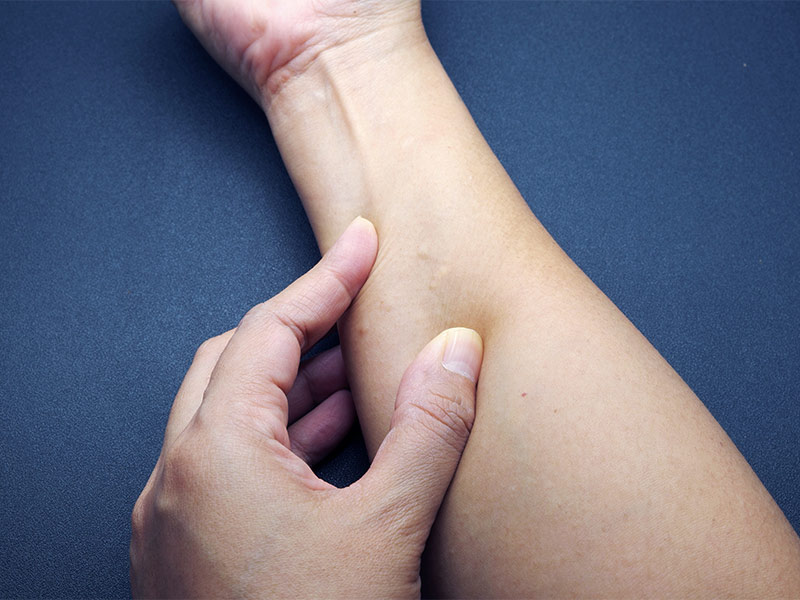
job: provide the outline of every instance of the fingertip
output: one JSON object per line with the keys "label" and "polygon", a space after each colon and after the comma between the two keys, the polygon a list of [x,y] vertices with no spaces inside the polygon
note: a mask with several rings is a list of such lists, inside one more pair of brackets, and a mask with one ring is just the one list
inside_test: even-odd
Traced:
{"label": "fingertip", "polygon": [[481,336],[475,331],[468,328],[459,327],[449,329],[442,333],[445,338],[442,360],[442,366],[447,370],[465,377],[473,382],[477,382],[483,360],[483,342]]}
{"label": "fingertip", "polygon": [[377,253],[378,243],[378,236],[377,231],[373,223],[367,219],[361,216],[357,216],[346,229],[341,238],[347,237],[349,241],[359,249],[361,254],[365,256],[369,256],[373,260]]}
{"label": "fingertip", "polygon": [[450,398],[452,405],[444,405],[443,408],[457,412],[470,426],[474,417],[476,394],[476,384],[481,368],[483,353],[483,343],[479,334],[470,328],[456,327],[442,331],[423,348],[405,371],[398,390],[395,406],[397,410],[406,402],[415,398],[437,399],[437,403]]}
{"label": "fingertip", "polygon": [[341,251],[343,247],[348,247],[357,246],[367,250],[371,248],[377,248],[377,232],[375,227],[371,221],[361,216],[357,216],[345,229],[333,245],[328,252]]}
{"label": "fingertip", "polygon": [[443,331],[425,346],[406,370],[399,387],[390,430],[377,452],[371,468],[366,477],[365,484],[381,490],[390,506],[414,507],[416,517],[407,515],[402,518],[419,518],[424,525],[419,528],[426,536],[449,485],[471,432],[476,413],[476,383],[481,367],[484,346],[480,335],[472,329],[457,327]]}
{"label": "fingertip", "polygon": [[323,258],[323,262],[329,270],[337,273],[340,279],[345,285],[350,296],[354,297],[369,275],[376,257],[378,248],[378,237],[374,225],[368,220],[360,216],[354,219],[325,254]]}
{"label": "fingertip", "polygon": [[466,378],[475,383],[479,377],[483,356],[483,342],[481,336],[473,329],[461,327],[454,327],[443,331],[432,340],[420,354],[430,360],[437,360],[445,370]]}
{"label": "fingertip", "polygon": [[353,227],[358,228],[367,232],[372,236],[377,237],[377,232],[374,225],[371,221],[360,215],[352,221],[349,227]]}

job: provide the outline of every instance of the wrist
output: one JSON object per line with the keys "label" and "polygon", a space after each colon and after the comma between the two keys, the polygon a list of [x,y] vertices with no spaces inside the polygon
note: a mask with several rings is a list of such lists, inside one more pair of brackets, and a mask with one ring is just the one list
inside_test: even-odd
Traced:
{"label": "wrist", "polygon": [[417,18],[395,22],[373,25],[369,30],[350,35],[341,31],[334,40],[321,40],[314,44],[310,44],[289,61],[273,70],[259,88],[259,102],[271,122],[277,114],[291,115],[294,108],[305,105],[309,94],[316,96],[328,86],[335,86],[337,92],[349,93],[372,82],[372,75],[378,70],[387,68],[389,63],[401,60],[423,47],[430,50],[421,20]]}
{"label": "wrist", "polygon": [[402,171],[394,172],[389,166],[396,165],[400,154],[413,153],[425,144],[413,142],[420,134],[435,135],[435,124],[427,123],[430,115],[422,109],[436,95],[437,81],[443,79],[449,83],[419,21],[392,26],[319,51],[301,70],[290,73],[287,78],[270,81],[264,88],[261,103],[282,156],[305,208],[321,248],[326,249],[356,215],[375,215],[374,202],[392,202],[383,192],[390,178],[402,176]]}

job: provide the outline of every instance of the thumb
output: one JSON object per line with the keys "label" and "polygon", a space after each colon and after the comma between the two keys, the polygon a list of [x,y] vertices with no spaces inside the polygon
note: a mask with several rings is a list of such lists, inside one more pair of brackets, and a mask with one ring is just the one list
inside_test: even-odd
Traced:
{"label": "thumb", "polygon": [[475,412],[475,390],[483,353],[482,340],[474,330],[454,327],[442,332],[421,351],[406,371],[400,383],[390,430],[377,452],[373,463],[363,481],[384,515],[392,518],[407,531],[420,531],[426,539],[460,459],[473,424]]}

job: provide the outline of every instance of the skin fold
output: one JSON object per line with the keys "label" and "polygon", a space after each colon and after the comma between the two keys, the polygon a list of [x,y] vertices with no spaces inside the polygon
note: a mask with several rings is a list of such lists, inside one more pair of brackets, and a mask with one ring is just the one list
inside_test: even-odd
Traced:
{"label": "skin fold", "polygon": [[[436,597],[610,596],[615,597],[795,597],[800,595],[800,539],[732,442],[691,390],[641,334],[564,253],[536,219],[482,137],[427,40],[415,2],[348,1],[246,4],[218,0],[178,4],[184,20],[213,55],[261,104],[323,251],[357,214],[371,219],[381,243],[371,276],[338,326],[360,423],[372,456],[389,430],[393,403],[405,367],[436,332],[453,325],[467,325],[480,333],[486,345],[473,432],[428,541],[423,570],[423,590]],[[233,43],[247,33],[248,44]]]}

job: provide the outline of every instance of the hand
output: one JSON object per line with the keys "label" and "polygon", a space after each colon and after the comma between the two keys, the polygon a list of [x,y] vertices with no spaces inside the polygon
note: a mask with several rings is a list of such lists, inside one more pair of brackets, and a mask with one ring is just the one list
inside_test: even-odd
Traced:
{"label": "hand", "polygon": [[[206,49],[223,68],[259,102],[263,102],[265,94],[276,92],[279,87],[294,75],[303,72],[311,62],[327,49],[345,45],[358,39],[374,37],[385,46],[414,33],[422,33],[419,0],[174,0],[182,18]],[[387,35],[398,27],[404,32],[398,36]]]}
{"label": "hand", "polygon": [[482,358],[482,344],[476,333],[465,329],[446,330],[429,343],[407,369],[399,387],[391,428],[366,475],[350,487],[340,490],[317,478],[305,460],[319,459],[346,430],[353,413],[348,393],[337,390],[345,384],[340,355],[334,350],[309,361],[298,373],[299,357],[333,326],[366,281],[377,251],[377,235],[368,220],[356,219],[316,266],[277,296],[249,311],[235,330],[203,344],[186,376],[171,411],[160,458],[132,513],[131,577],[133,596],[372,597],[418,596],[420,557],[438,509],[458,463],[473,422],[475,385]]}

